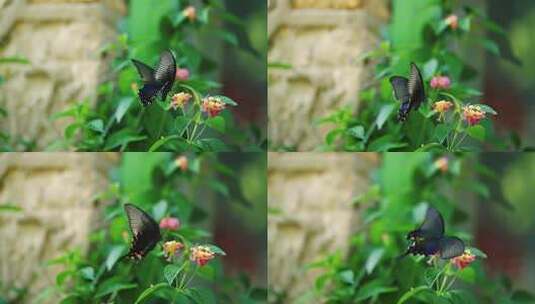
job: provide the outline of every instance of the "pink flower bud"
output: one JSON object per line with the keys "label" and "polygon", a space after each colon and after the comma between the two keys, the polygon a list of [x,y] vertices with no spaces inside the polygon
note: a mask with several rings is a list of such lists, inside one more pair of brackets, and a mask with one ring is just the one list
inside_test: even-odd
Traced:
{"label": "pink flower bud", "polygon": [[183,81],[185,81],[189,79],[190,73],[188,69],[182,68],[177,68],[176,73],[176,80]]}
{"label": "pink flower bud", "polygon": [[179,219],[172,217],[166,217],[162,219],[161,218],[160,225],[159,223],[160,228],[170,230],[178,230],[180,226],[180,222]]}
{"label": "pink flower bud", "polygon": [[449,77],[445,76],[434,76],[431,80],[430,84],[433,89],[447,89],[450,87],[451,83],[451,81]]}

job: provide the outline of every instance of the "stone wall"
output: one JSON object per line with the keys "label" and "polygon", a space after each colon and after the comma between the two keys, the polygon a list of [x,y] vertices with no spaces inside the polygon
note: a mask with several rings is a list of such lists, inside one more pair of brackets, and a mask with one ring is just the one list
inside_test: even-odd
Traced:
{"label": "stone wall", "polygon": [[287,293],[286,303],[291,303],[298,297],[311,290],[318,271],[304,271],[307,264],[339,250],[343,254],[347,253],[351,232],[359,223],[351,203],[353,198],[367,190],[370,171],[377,165],[377,153],[304,153],[268,153],[268,208],[273,211],[268,215],[268,270],[270,287],[278,293]]}
{"label": "stone wall", "polygon": [[46,261],[56,257],[73,248],[87,249],[88,239],[94,220],[95,209],[94,196],[106,189],[108,170],[117,158],[118,154],[98,153],[6,153],[0,155],[0,205],[8,203],[20,207],[22,211],[12,212],[0,212],[0,281],[4,288],[11,286],[28,287],[29,294],[25,299],[32,299],[42,288],[54,285],[55,276],[60,269],[59,267],[44,267]]}
{"label": "stone wall", "polygon": [[113,38],[115,27],[115,22],[126,9],[122,0],[0,0],[0,57],[21,57],[29,60],[29,64],[0,64],[0,74],[7,81],[0,88],[0,106],[6,109],[9,114],[6,119],[0,120],[0,130],[15,136],[22,136],[28,139],[37,141],[39,151],[45,146],[62,134],[65,121],[51,121],[49,117],[76,102],[87,98],[91,102],[95,102],[96,90],[100,76],[107,70],[106,63],[98,52],[105,42]]}
{"label": "stone wall", "polygon": [[326,128],[318,128],[314,123],[319,119],[346,105],[355,111],[358,107],[358,92],[366,80],[369,67],[365,67],[356,59],[363,53],[377,47],[377,37],[380,27],[386,20],[388,13],[386,0],[270,0],[268,8],[268,33],[269,39],[268,62],[290,65],[290,68],[270,68],[268,72],[269,132],[271,146],[276,149],[282,147],[306,151],[316,149],[323,141]]}

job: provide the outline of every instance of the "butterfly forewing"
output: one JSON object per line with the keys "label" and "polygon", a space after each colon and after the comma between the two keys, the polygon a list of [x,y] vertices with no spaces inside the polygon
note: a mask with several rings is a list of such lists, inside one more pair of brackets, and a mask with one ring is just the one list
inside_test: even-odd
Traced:
{"label": "butterfly forewing", "polygon": [[423,237],[430,238],[441,238],[444,234],[444,221],[441,215],[438,210],[432,207],[428,207],[426,212],[425,219],[419,229],[422,233]]}
{"label": "butterfly forewing", "polygon": [[158,224],[149,215],[139,208],[131,204],[125,204],[124,208],[127,216],[130,229],[132,231],[133,237],[132,245],[130,250],[129,255],[135,257],[144,257],[149,251],[153,249],[161,237]]}
{"label": "butterfly forewing", "polygon": [[162,84],[175,78],[176,74],[176,62],[173,54],[168,49],[161,54],[159,63],[157,67],[154,75],[156,80],[162,83]]}
{"label": "butterfly forewing", "polygon": [[155,81],[154,74],[155,73],[154,69],[153,69],[147,65],[137,60],[133,59],[132,60],[136,68],[144,83],[147,83]]}
{"label": "butterfly forewing", "polygon": [[445,259],[449,259],[462,255],[464,251],[465,247],[464,242],[460,239],[456,237],[445,237],[441,239],[439,244],[440,250],[439,248],[441,258]]}

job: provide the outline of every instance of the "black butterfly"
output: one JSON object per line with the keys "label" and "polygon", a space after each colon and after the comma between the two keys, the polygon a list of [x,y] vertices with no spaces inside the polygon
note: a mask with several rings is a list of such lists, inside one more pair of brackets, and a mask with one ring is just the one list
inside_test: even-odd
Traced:
{"label": "black butterfly", "polygon": [[438,254],[443,259],[450,259],[463,254],[465,247],[464,242],[460,239],[456,237],[444,236],[444,220],[440,213],[434,207],[429,207],[426,213],[425,220],[419,228],[408,233],[407,239],[411,241],[409,247],[402,257],[409,254],[419,254],[428,256]]}
{"label": "black butterfly", "polygon": [[401,105],[398,114],[398,121],[402,122],[406,120],[411,109],[417,110],[421,103],[426,100],[424,85],[420,71],[414,63],[411,63],[411,69],[409,79],[401,76],[391,76],[390,81],[394,90],[395,96],[401,103]]}
{"label": "black butterfly", "polygon": [[174,55],[170,50],[165,50],[160,56],[160,60],[156,70],[137,60],[133,59],[132,60],[138,71],[144,84],[144,86],[139,90],[138,94],[144,106],[150,105],[155,97],[159,94],[161,99],[164,100],[171,89],[175,80],[176,74],[176,61]]}
{"label": "black butterfly", "polygon": [[125,204],[124,209],[128,219],[129,226],[133,236],[133,238],[129,252],[124,257],[129,257],[135,260],[141,260],[149,251],[153,249],[161,238],[159,226],[156,221],[145,212],[139,208],[131,204]]}

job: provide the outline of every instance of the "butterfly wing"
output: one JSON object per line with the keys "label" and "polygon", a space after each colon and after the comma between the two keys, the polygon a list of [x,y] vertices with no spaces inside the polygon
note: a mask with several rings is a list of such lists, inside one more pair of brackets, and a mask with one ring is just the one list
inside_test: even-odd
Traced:
{"label": "butterfly wing", "polygon": [[142,210],[139,208],[131,204],[125,204],[124,209],[127,216],[130,229],[133,235],[133,239],[130,251],[128,255],[134,258],[142,259],[148,252],[154,248],[157,243],[161,238],[159,227],[155,220]]}
{"label": "butterfly wing", "polygon": [[175,58],[173,54],[170,50],[167,50],[162,53],[160,57],[160,61],[156,69],[155,74],[155,80],[162,84],[162,89],[160,93],[162,100],[164,100],[171,89],[173,85],[176,75],[176,62]]}
{"label": "butterfly wing", "polygon": [[132,60],[132,61],[136,68],[143,82],[146,83],[154,82],[155,80],[154,73],[155,73],[154,69],[153,69],[147,65],[137,60],[133,59]]}
{"label": "butterfly wing", "polygon": [[418,230],[420,230],[422,234],[421,236],[425,238],[441,238],[444,234],[445,229],[444,226],[444,221],[442,216],[437,209],[432,207],[428,207],[425,217],[424,221]]}
{"label": "butterfly wing", "polygon": [[393,88],[396,99],[397,99],[402,102],[408,101],[408,100],[410,96],[408,88],[408,84],[409,80],[407,78],[400,76],[393,76],[389,79]]}
{"label": "butterfly wing", "polygon": [[408,84],[408,89],[410,96],[411,109],[418,109],[421,103],[425,101],[425,91],[422,77],[420,71],[417,66],[413,63],[411,63],[411,70],[409,79]]}
{"label": "butterfly wing", "polygon": [[440,255],[442,259],[449,259],[462,255],[465,249],[465,247],[464,242],[460,239],[456,237],[445,237],[439,240],[439,249]]}

